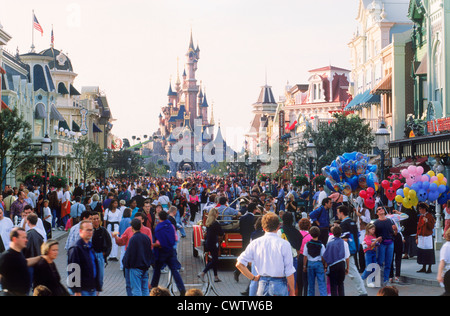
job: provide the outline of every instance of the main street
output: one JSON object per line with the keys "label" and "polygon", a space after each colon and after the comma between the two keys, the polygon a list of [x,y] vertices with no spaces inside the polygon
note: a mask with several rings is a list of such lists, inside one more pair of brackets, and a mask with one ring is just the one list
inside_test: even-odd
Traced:
{"label": "main street", "polygon": [[[192,254],[192,229],[187,227],[187,238],[181,239],[179,246],[178,257],[184,269],[181,275],[186,285],[186,289],[195,288],[203,288],[196,275],[202,270],[202,260],[199,258],[194,258]],[[220,296],[227,296],[240,297],[242,292],[247,288],[248,280],[244,277],[240,275],[239,284],[235,282],[233,274],[235,261],[229,261],[227,262],[221,262],[219,269],[219,276],[222,281],[214,284],[217,291]],[[105,269],[104,290],[100,296],[126,296],[125,281],[123,273],[119,268],[119,263],[110,261]],[[399,291],[400,296],[438,296],[444,292],[440,287],[420,284],[420,280],[413,283],[408,280],[405,283],[395,284]],[[56,262],[57,267],[62,278],[63,285],[65,283],[67,256],[64,247],[67,237],[63,237],[60,241],[60,254]],[[356,296],[357,292],[355,287],[348,276],[345,285],[346,296]],[[410,260],[403,260],[403,265],[408,271],[415,267],[415,259]],[[168,274],[162,274],[160,286],[167,287],[168,281]],[[376,296],[379,289],[375,288],[368,288],[368,296]],[[150,269],[150,280],[154,272]],[[215,295],[212,291],[210,295]]]}

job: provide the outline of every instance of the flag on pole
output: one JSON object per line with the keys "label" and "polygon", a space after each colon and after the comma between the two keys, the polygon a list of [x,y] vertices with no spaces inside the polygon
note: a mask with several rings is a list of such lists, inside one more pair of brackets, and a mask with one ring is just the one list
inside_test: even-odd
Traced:
{"label": "flag on pole", "polygon": [[33,14],[34,18],[34,29],[39,30],[37,31],[41,32],[41,36],[43,36],[43,30],[35,15],[36,14]]}
{"label": "flag on pole", "polygon": [[51,38],[51,47],[54,47],[54,36],[53,27],[52,25]]}

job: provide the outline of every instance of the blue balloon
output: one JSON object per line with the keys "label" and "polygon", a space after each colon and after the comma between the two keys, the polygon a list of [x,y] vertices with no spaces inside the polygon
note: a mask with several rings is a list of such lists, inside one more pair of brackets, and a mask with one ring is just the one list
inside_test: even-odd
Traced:
{"label": "blue balloon", "polygon": [[351,178],[346,180],[350,185],[352,189],[352,191],[353,191],[357,190],[358,186],[358,176],[356,175],[352,177]]}
{"label": "blue balloon", "polygon": [[442,205],[447,204],[447,202],[450,198],[450,187],[447,187],[446,185],[446,191],[439,197],[438,202],[438,203]]}
{"label": "blue balloon", "polygon": [[338,168],[333,167],[330,169],[330,173],[334,181],[338,183],[339,182],[341,182],[341,178],[340,173],[338,169]]}
{"label": "blue balloon", "polygon": [[347,161],[354,160],[355,160],[358,153],[357,152],[354,152],[350,153],[344,153],[343,156]]}
{"label": "blue balloon", "polygon": [[400,195],[400,196],[404,197],[404,193],[403,189],[398,189],[396,193],[396,195]]}
{"label": "blue balloon", "polygon": [[372,188],[376,190],[375,182],[376,183],[378,183],[378,178],[376,174],[372,172],[367,176],[367,186]]}
{"label": "blue balloon", "polygon": [[336,192],[335,188],[336,182],[334,180],[330,180],[328,177],[325,181],[326,185],[332,192]]}
{"label": "blue balloon", "polygon": [[369,164],[367,168],[368,171],[372,173],[375,173],[376,174],[378,169],[377,165],[373,165]]}

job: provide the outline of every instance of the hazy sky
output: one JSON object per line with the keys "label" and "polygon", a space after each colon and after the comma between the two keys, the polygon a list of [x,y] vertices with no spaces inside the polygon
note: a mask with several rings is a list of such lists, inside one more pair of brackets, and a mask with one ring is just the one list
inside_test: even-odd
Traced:
{"label": "hazy sky", "polygon": [[0,0],[0,23],[13,38],[5,49],[15,53],[17,46],[22,54],[29,52],[31,44],[32,16],[33,9],[44,30],[44,37],[35,32],[35,45],[38,52],[49,48],[52,23],[55,36],[55,48],[69,54],[77,76],[75,87],[80,90],[82,86],[99,86],[106,94],[115,120],[113,133],[122,138],[153,133],[157,130],[160,107],[167,105],[167,94],[170,77],[175,81],[177,72],[177,57],[180,57],[180,70],[182,74],[192,26],[195,45],[199,44],[201,51],[197,79],[202,81],[205,87],[209,103],[214,102],[214,117],[224,127],[248,128],[252,117],[252,105],[258,98],[261,86],[265,84],[265,72],[277,100],[282,95],[287,81],[291,84],[306,83],[308,78],[308,70],[332,64],[337,67],[350,68],[350,52],[347,46],[355,30],[358,0],[131,0],[124,1],[112,0],[27,0],[13,1]]}

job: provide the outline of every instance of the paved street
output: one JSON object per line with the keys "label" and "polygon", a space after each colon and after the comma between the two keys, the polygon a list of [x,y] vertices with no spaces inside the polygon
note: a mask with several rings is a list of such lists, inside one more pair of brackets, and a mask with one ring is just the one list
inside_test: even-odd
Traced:
{"label": "paved street", "polygon": [[[192,254],[191,232],[191,228],[186,229],[188,237],[182,240],[179,246],[179,259],[185,269],[181,274],[187,289],[192,288],[203,288],[197,277],[198,272],[202,270],[202,262],[200,258],[194,258]],[[233,277],[234,261],[221,262],[219,269],[219,276],[222,282],[215,284],[216,290],[220,296],[241,296],[241,294],[246,288],[249,282],[241,275],[240,282],[236,283]],[[110,262],[105,270],[105,276],[104,291],[100,294],[103,296],[126,296],[125,286],[125,282],[122,271],[119,271],[119,262]],[[429,284],[422,280],[414,280],[408,277],[404,283],[396,284],[399,290],[401,296],[438,296],[444,292],[440,287],[415,283],[422,283]],[[417,266],[414,259],[410,260],[405,260],[403,265],[405,272],[401,275],[409,275],[417,277],[414,273]],[[64,250],[62,251],[56,263],[61,276],[65,276],[66,263],[67,257]],[[357,292],[351,280],[346,277],[346,296],[357,296]],[[163,274],[161,278],[160,285],[166,287],[168,282],[168,274]],[[374,289],[368,288],[368,292],[369,296],[375,296],[379,289]],[[67,238],[59,233],[56,234],[62,237],[60,241],[62,248]],[[150,280],[152,276],[152,270],[150,270]],[[427,276],[431,281],[433,276]],[[437,266],[434,266],[434,270],[437,271]],[[425,278],[423,274],[419,277]],[[215,295],[211,291],[211,295]]]}

